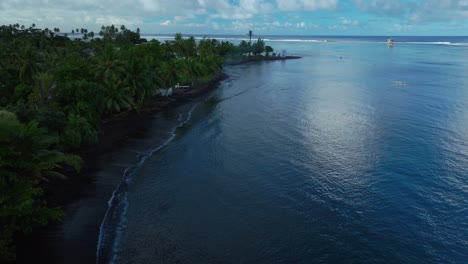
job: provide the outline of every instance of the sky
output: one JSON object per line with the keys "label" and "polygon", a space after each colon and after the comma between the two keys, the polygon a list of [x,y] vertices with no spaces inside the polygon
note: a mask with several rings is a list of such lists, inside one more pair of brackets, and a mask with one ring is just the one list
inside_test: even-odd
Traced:
{"label": "sky", "polygon": [[468,35],[468,0],[312,0],[120,0],[116,1],[108,0],[0,0],[0,24],[4,25],[18,23],[27,27],[33,24],[41,28],[50,28],[59,27],[62,32],[69,32],[75,28],[86,28],[90,31],[98,32],[101,25],[124,25],[130,29],[140,28],[142,33],[165,34],[173,34],[179,32],[185,34],[245,34],[250,30],[259,35],[430,35]]}

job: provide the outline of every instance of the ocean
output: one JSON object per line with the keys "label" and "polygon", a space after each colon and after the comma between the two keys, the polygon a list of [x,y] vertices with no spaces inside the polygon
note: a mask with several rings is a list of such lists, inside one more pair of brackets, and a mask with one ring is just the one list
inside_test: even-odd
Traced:
{"label": "ocean", "polygon": [[[468,37],[393,37],[396,46],[389,48],[386,44],[388,37],[342,37],[264,36],[265,42],[276,50],[303,57],[296,60],[259,62],[225,67],[225,72],[231,77],[221,83],[218,89],[197,101],[175,110],[172,115],[174,126],[163,145],[149,146],[147,152],[138,154],[138,162],[127,169],[109,204],[109,209],[102,224],[98,250],[98,263],[465,263],[468,259]],[[215,36],[236,43],[247,36]],[[148,37],[164,40],[170,36],[152,35]]]}

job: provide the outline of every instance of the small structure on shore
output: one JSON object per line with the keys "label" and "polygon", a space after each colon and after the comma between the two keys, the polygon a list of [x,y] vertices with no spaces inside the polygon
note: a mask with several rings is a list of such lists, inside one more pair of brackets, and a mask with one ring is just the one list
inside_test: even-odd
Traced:
{"label": "small structure on shore", "polygon": [[171,96],[175,93],[177,93],[177,90],[184,89],[189,89],[192,87],[188,85],[181,85],[178,83],[173,86],[175,87],[172,87],[164,89],[158,89],[156,93],[158,95],[166,97]]}
{"label": "small structure on shore", "polygon": [[180,85],[178,82],[175,86],[175,89],[187,89],[191,87],[187,85],[183,86],[185,85]]}
{"label": "small structure on shore", "polygon": [[158,89],[156,93],[157,94],[161,96],[167,97],[172,95],[173,93],[173,88],[168,88],[170,89]]}

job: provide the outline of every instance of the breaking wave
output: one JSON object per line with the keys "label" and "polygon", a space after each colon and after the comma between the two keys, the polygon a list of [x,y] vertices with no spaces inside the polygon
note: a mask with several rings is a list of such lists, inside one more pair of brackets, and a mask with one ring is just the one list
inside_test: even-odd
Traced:
{"label": "breaking wave", "polygon": [[[379,43],[383,44],[387,42],[388,37],[382,36],[270,36],[260,36],[265,42],[291,42],[314,43],[333,43],[337,42],[341,43],[360,44],[364,44]],[[468,38],[464,37],[410,37],[406,36],[404,37],[392,37],[397,45],[430,45],[453,46],[468,46]],[[194,35],[195,39],[200,40],[206,38],[214,38],[223,41],[229,41],[234,43],[238,43],[241,41],[249,41],[248,35]],[[156,39],[162,41],[170,40],[174,39],[174,35],[148,34],[141,37],[149,39]],[[253,39],[260,37],[254,35]]]}
{"label": "breaking wave", "polygon": [[146,161],[150,157],[170,143],[177,136],[177,130],[181,128],[191,120],[193,111],[199,103],[193,105],[185,115],[180,114],[178,120],[178,124],[170,130],[169,136],[163,143],[150,149],[143,153],[137,154],[138,162],[125,170],[123,174],[123,180],[114,191],[108,203],[108,207],[100,227],[96,256],[96,264],[115,263],[121,238],[127,226],[127,216],[128,204],[127,191],[130,185],[134,182],[135,178],[136,172]]}

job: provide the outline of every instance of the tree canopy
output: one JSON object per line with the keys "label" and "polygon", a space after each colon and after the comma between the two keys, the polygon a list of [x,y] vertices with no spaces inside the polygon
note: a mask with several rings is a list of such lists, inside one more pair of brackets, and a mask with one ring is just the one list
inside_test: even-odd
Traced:
{"label": "tree canopy", "polygon": [[70,39],[58,27],[41,29],[33,25],[29,28],[16,24],[0,26],[0,114],[0,263],[14,262],[14,238],[17,234],[30,232],[36,227],[61,217],[62,213],[59,208],[50,208],[42,196],[42,182],[65,177],[65,172],[78,171],[81,165],[81,159],[72,153],[97,143],[99,124],[123,112],[139,111],[155,98],[160,90],[180,85],[196,86],[211,81],[219,75],[226,59],[268,55],[272,50],[260,37],[255,43],[251,43],[252,31],[249,32],[249,42],[243,41],[236,47],[230,42],[207,38],[199,40],[178,34],[172,40],[161,43],[157,40],[148,41],[140,37],[140,29],[133,31],[123,25],[119,27],[114,25],[102,26],[98,35],[83,28],[72,29]]}
{"label": "tree canopy", "polygon": [[162,43],[154,39],[148,42],[140,37],[139,29],[133,31],[123,26],[102,26],[98,37],[84,28],[72,29],[70,38],[64,36],[56,26],[53,30],[36,28],[34,24],[28,28],[17,24],[0,26],[0,123],[0,263],[14,262],[14,238],[17,234],[30,232],[36,227],[62,216],[60,208],[49,208],[42,196],[42,182],[65,177],[63,172],[80,169],[80,158],[72,153],[98,142],[97,134],[100,123],[122,112],[140,110],[157,95],[158,90],[173,87],[178,83],[182,85],[194,85],[210,81],[221,72],[225,55],[233,49],[232,44],[211,39],[196,40],[192,37],[186,38],[178,33],[173,40]]}

